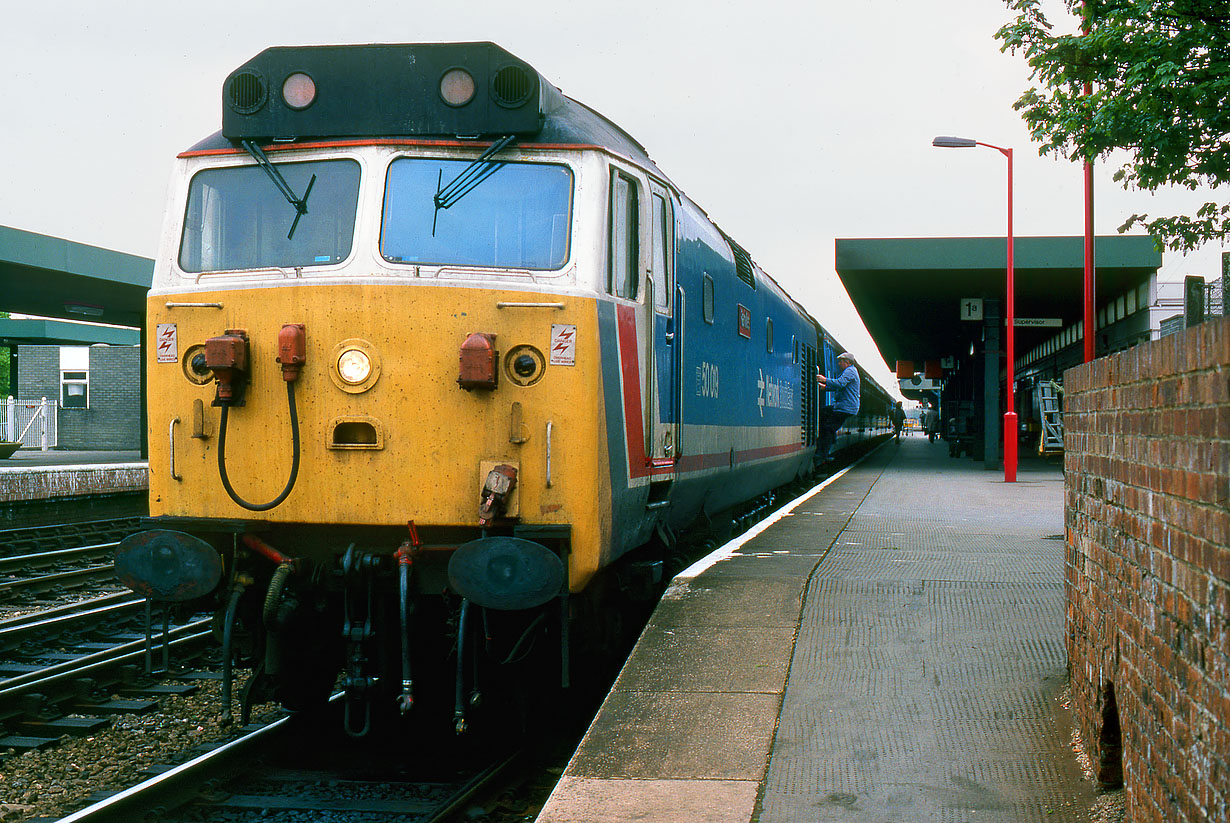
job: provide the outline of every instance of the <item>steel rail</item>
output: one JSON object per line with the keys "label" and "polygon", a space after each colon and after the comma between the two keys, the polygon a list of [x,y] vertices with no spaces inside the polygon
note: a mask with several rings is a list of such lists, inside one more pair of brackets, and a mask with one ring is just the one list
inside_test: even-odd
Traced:
{"label": "steel rail", "polygon": [[67,583],[72,583],[76,585],[87,580],[97,578],[114,573],[114,564],[108,563],[103,565],[91,566],[86,568],[26,578],[22,578],[0,582],[0,598],[20,590],[40,591]]}
{"label": "steel rail", "polygon": [[425,819],[422,823],[442,823],[460,810],[462,806],[477,794],[490,783],[497,779],[521,759],[521,751],[516,751],[506,757],[502,760],[488,767],[463,784],[444,806]]}
{"label": "steel rail", "polygon": [[83,556],[90,556],[116,549],[119,545],[118,540],[104,543],[88,545],[69,549],[58,549],[45,552],[37,552],[28,554],[0,557],[0,571],[6,572],[11,570],[50,565],[66,561],[71,561]]}
{"label": "steel rail", "polygon": [[[26,693],[54,684],[63,679],[81,677],[109,667],[142,660],[145,653],[146,643],[143,639],[129,642],[113,648],[49,666],[43,669],[14,676],[0,681],[0,703]],[[209,626],[212,621],[210,617],[171,629],[170,648],[177,648],[204,640],[212,636]],[[166,641],[159,639],[158,646],[166,645]]]}
{"label": "steel rail", "polygon": [[290,718],[286,717],[276,721],[165,772],[60,819],[57,823],[131,823],[135,821],[160,819],[169,810],[183,804],[181,798],[194,796],[204,783],[222,776],[239,765],[250,762],[256,750],[269,743],[285,730]]}
{"label": "steel rail", "polygon": [[64,615],[82,613],[87,610],[131,602],[144,602],[145,599],[126,590],[77,602],[62,605],[0,620],[0,636],[13,629],[29,624],[55,618]]}
{"label": "steel rail", "polygon": [[71,541],[83,541],[93,539],[111,540],[136,530],[139,524],[139,516],[126,516],[105,520],[98,520],[64,524],[19,527],[0,529],[0,553],[19,547],[36,547],[41,544],[57,544],[61,546]]}
{"label": "steel rail", "polygon": [[[21,622],[11,625],[6,625],[6,621],[0,621],[0,649],[22,642],[31,635],[49,631],[63,631],[84,623],[98,622],[102,618],[113,617],[137,610],[145,604],[145,598],[126,592],[111,596],[123,599],[82,609],[82,604],[70,604],[71,611],[49,615],[46,611],[13,619]],[[107,598],[96,598],[102,600]]]}

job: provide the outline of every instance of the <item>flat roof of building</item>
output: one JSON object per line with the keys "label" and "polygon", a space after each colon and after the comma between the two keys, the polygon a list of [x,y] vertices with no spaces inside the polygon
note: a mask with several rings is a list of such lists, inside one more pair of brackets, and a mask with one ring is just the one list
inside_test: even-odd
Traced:
{"label": "flat roof of building", "polygon": [[51,318],[82,319],[124,326],[143,326],[145,311],[145,297],[152,281],[153,259],[146,258],[0,225],[0,310]]}

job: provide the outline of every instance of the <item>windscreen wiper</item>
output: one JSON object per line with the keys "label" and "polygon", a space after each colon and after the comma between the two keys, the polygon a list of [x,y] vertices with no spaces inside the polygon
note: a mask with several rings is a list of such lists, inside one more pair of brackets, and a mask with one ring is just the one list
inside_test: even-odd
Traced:
{"label": "windscreen wiper", "polygon": [[256,161],[266,173],[286,199],[296,209],[296,215],[288,233],[287,239],[291,240],[301,217],[308,212],[307,201],[317,176],[312,175],[302,198],[297,197],[287,182],[278,170],[268,159],[261,148],[250,140],[241,140],[241,145]]}
{"label": "windscreen wiper", "polygon": [[442,168],[439,173],[437,191],[433,198],[434,207],[432,235],[434,238],[438,214],[441,209],[448,209],[505,165],[505,162],[492,160],[491,157],[513,142],[516,135],[508,135],[497,142],[471,163],[448,184],[441,187],[442,175]]}

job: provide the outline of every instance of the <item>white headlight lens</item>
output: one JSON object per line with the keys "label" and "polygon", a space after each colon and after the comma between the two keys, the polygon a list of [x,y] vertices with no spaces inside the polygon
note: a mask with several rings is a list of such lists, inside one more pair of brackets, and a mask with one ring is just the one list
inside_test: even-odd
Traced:
{"label": "white headlight lens", "polygon": [[372,368],[370,359],[366,353],[358,349],[348,349],[339,356],[337,365],[338,373],[345,382],[352,384],[360,384],[367,380],[371,373]]}

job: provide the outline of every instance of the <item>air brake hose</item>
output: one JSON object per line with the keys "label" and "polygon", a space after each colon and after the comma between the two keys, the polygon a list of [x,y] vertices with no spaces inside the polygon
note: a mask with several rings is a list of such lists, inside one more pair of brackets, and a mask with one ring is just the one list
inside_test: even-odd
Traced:
{"label": "air brake hose", "polygon": [[290,476],[285,487],[278,496],[268,503],[258,504],[251,503],[239,497],[230,483],[225,466],[225,451],[229,404],[222,405],[218,443],[218,465],[220,478],[224,488],[232,500],[242,507],[251,511],[267,511],[281,504],[287,497],[295,485],[300,461],[300,437],[294,388],[294,381],[286,381],[287,389],[293,452]]}
{"label": "air brake hose", "polygon": [[285,562],[278,565],[273,574],[266,595],[263,606],[262,615],[263,622],[267,629],[272,630],[276,628],[277,612],[280,606],[282,593],[287,579],[294,573],[294,564],[290,562]]}

